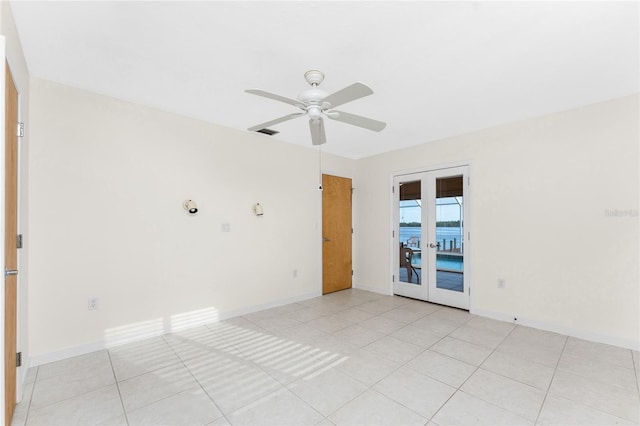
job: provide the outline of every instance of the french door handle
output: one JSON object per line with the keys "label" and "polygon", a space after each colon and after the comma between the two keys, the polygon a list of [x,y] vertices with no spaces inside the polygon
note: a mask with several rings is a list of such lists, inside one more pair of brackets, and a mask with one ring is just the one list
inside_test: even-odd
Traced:
{"label": "french door handle", "polygon": [[9,276],[13,276],[18,275],[19,270],[9,270],[5,268],[5,281]]}
{"label": "french door handle", "polygon": [[438,247],[438,244],[430,243],[429,246],[430,248],[434,248]]}
{"label": "french door handle", "polygon": [[330,239],[326,237],[323,237],[323,242],[330,242]]}

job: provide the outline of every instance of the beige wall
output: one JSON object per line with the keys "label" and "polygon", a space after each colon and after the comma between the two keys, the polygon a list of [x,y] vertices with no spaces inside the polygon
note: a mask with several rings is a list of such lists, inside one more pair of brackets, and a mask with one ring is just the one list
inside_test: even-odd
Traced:
{"label": "beige wall", "polygon": [[[266,136],[220,127],[34,78],[31,85],[30,232],[29,343],[35,364],[84,351],[321,293],[320,204],[321,194],[318,190],[317,151],[279,142]],[[391,212],[390,179],[396,173],[451,163],[471,163],[472,312],[569,334],[634,348],[639,346],[638,233],[638,95],[615,100],[356,161],[325,155],[324,171],[354,178],[354,286],[389,294],[391,289],[390,246]],[[185,198],[194,198],[202,211],[191,218],[180,207]],[[254,202],[263,204],[266,216],[257,219],[250,211]],[[87,311],[87,299],[99,297],[99,310]],[[607,211],[634,211],[634,216],[610,216]],[[506,289],[497,289],[496,279],[506,278]],[[231,233],[221,232],[222,223],[231,224]]]}
{"label": "beige wall", "polygon": [[[520,323],[638,349],[640,345],[638,196],[639,192],[639,112],[637,95],[426,144],[357,161],[356,185],[357,190],[356,217],[359,227],[355,250],[358,254],[356,265],[358,286],[388,293],[391,288],[391,201],[390,178],[399,172],[463,161],[471,163],[471,253],[471,311],[509,321],[516,317]],[[507,280],[505,289],[496,288],[498,277]],[[609,213],[616,210],[632,215],[613,216]]]}
{"label": "beige wall", "polygon": [[[112,344],[244,312],[267,305],[321,294],[321,248],[320,244],[321,194],[318,190],[318,151],[280,142],[269,137],[213,125],[45,81],[33,79],[31,109],[33,129],[30,159],[30,224],[31,228],[30,345],[35,363],[95,347]],[[355,162],[324,154],[323,167],[333,173],[354,176]],[[181,207],[187,197],[197,202],[201,212],[192,218]],[[87,311],[88,297],[99,297],[99,310]],[[264,208],[264,217],[254,217],[251,206],[258,201]],[[224,223],[230,224],[231,232],[221,232]]]}

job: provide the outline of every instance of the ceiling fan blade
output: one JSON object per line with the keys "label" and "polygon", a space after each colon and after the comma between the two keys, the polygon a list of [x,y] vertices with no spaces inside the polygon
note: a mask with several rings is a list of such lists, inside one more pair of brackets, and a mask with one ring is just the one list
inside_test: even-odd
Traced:
{"label": "ceiling fan blade", "polygon": [[[340,111],[331,111],[326,115],[330,118],[334,120],[357,126],[374,131],[378,132],[382,130],[386,127],[386,123],[372,119],[361,116]],[[332,113],[339,113],[336,115]]]}
{"label": "ceiling fan blade", "polygon": [[313,145],[320,145],[326,143],[325,129],[322,117],[316,119],[310,119],[309,124],[311,132],[312,142]]}
{"label": "ceiling fan blade", "polygon": [[304,108],[304,105],[297,100],[288,98],[275,94],[261,90],[257,89],[249,89],[244,92],[264,97],[282,102],[295,106],[299,108]]}
{"label": "ceiling fan blade", "polygon": [[373,90],[364,84],[359,82],[356,82],[328,96],[321,101],[330,103],[330,108],[334,108],[341,105],[361,98],[373,94]]}
{"label": "ceiling fan blade", "polygon": [[250,131],[255,131],[260,130],[279,123],[290,120],[297,117],[305,115],[306,113],[302,112],[304,113],[293,113],[273,120],[253,126],[247,129]]}

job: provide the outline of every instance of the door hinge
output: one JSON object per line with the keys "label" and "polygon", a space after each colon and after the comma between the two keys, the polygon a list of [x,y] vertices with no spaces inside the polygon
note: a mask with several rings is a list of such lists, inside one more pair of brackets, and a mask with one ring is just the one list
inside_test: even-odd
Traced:
{"label": "door hinge", "polygon": [[395,230],[392,230],[392,238],[395,238]]}
{"label": "door hinge", "polygon": [[351,274],[353,277],[354,273],[353,268],[351,271]]}
{"label": "door hinge", "polygon": [[20,352],[19,351],[16,355],[16,367],[21,367],[22,363],[22,353]]}
{"label": "door hinge", "polygon": [[470,177],[468,177],[468,185],[470,185]]}
{"label": "door hinge", "polygon": [[392,282],[395,282],[395,275],[392,275]]}
{"label": "door hinge", "polygon": [[23,236],[22,234],[18,234],[17,237],[17,249],[19,249],[23,248]]}
{"label": "door hinge", "polygon": [[351,229],[352,233],[353,235],[354,233],[354,228]]}
{"label": "door hinge", "polygon": [[23,137],[24,135],[24,123],[22,122],[18,122],[17,125],[17,136],[19,137]]}
{"label": "door hinge", "polygon": [[470,240],[470,232],[468,232],[468,240]]}
{"label": "door hinge", "polygon": [[392,186],[392,193],[395,193],[395,186]]}

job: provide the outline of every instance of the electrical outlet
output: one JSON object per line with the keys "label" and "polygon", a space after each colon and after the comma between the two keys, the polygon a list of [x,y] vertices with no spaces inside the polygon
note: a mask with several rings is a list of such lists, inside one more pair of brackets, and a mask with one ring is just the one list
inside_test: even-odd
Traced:
{"label": "electrical outlet", "polygon": [[98,298],[96,297],[90,297],[88,300],[88,310],[90,311],[99,309],[98,308]]}
{"label": "electrical outlet", "polygon": [[506,284],[505,279],[503,278],[499,278],[497,281],[497,287],[500,288],[505,288]]}

